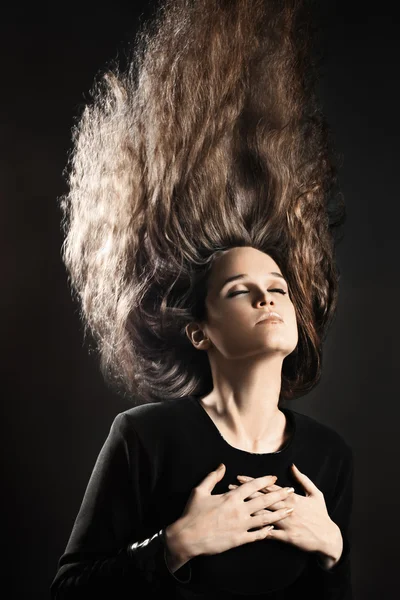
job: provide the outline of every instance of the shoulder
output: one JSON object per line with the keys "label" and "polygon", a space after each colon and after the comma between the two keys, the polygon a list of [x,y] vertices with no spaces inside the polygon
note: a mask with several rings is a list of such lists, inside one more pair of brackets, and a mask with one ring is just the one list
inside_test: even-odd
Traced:
{"label": "shoulder", "polygon": [[134,433],[143,434],[151,434],[156,435],[169,429],[173,429],[181,422],[185,422],[189,409],[190,397],[182,397],[158,402],[148,402],[137,405],[116,415],[112,424],[112,430],[117,431],[124,436]]}

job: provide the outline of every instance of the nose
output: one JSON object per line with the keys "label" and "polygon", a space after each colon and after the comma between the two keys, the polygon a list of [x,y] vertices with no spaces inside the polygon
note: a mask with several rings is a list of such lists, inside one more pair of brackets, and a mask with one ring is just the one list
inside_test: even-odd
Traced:
{"label": "nose", "polygon": [[263,306],[268,303],[273,305],[274,303],[274,299],[271,293],[267,291],[261,293],[259,297],[257,299],[257,306]]}

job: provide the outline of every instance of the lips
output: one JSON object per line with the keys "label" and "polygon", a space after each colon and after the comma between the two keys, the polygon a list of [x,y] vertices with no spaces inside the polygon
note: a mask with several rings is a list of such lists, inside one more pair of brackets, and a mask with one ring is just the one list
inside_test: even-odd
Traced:
{"label": "lips", "polygon": [[256,324],[258,324],[266,320],[277,321],[283,322],[283,320],[281,316],[277,313],[274,311],[270,311],[270,312],[264,315]]}

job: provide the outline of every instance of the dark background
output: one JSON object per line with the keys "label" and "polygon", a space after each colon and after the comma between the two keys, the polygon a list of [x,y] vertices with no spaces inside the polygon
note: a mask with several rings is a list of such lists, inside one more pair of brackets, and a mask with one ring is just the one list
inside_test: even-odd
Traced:
{"label": "dark background", "polygon": [[[88,353],[76,305],[72,301],[60,255],[62,239],[57,199],[67,188],[62,174],[70,147],[72,122],[83,106],[96,73],[110,60],[123,55],[141,20],[151,15],[155,2],[123,2],[116,0],[106,4],[90,2],[59,4],[54,3],[10,4],[3,13],[0,26],[1,58],[1,244],[2,416],[3,498],[1,547],[5,552],[3,577],[11,583],[7,598],[47,598],[59,557],[63,552],[98,453],[116,414],[131,406],[109,390],[102,379],[96,358]],[[342,283],[337,318],[325,347],[322,382],[311,394],[292,403],[292,407],[334,427],[353,447],[355,458],[355,491],[353,517],[353,579],[356,599],[398,598],[399,477],[397,440],[400,409],[396,366],[399,362],[399,227],[398,214],[399,148],[398,85],[400,56],[395,4],[381,3],[369,8],[363,1],[324,1],[321,13],[326,57],[320,93],[342,160],[340,183],[347,205],[345,236],[337,251]]]}

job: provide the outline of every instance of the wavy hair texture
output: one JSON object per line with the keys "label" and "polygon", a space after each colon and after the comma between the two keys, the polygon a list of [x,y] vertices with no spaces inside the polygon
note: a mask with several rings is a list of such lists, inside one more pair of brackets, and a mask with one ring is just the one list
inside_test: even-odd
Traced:
{"label": "wavy hair texture", "polygon": [[321,379],[322,345],[336,311],[339,275],[335,260],[335,241],[345,218],[345,206],[337,185],[336,152],[314,87],[319,78],[316,28],[312,0],[165,0],[137,34],[128,68],[109,67],[92,86],[91,97],[73,127],[73,143],[67,166],[68,192],[60,200],[64,238],[62,255],[87,333],[91,333],[105,380],[134,402],[145,403],[210,392],[213,386],[208,353],[194,349],[184,330],[188,322],[207,319],[205,302],[208,278],[215,259],[234,246],[251,246],[272,256],[287,279],[297,316],[299,335],[298,348],[283,361],[280,401],[298,397],[310,391]]}

